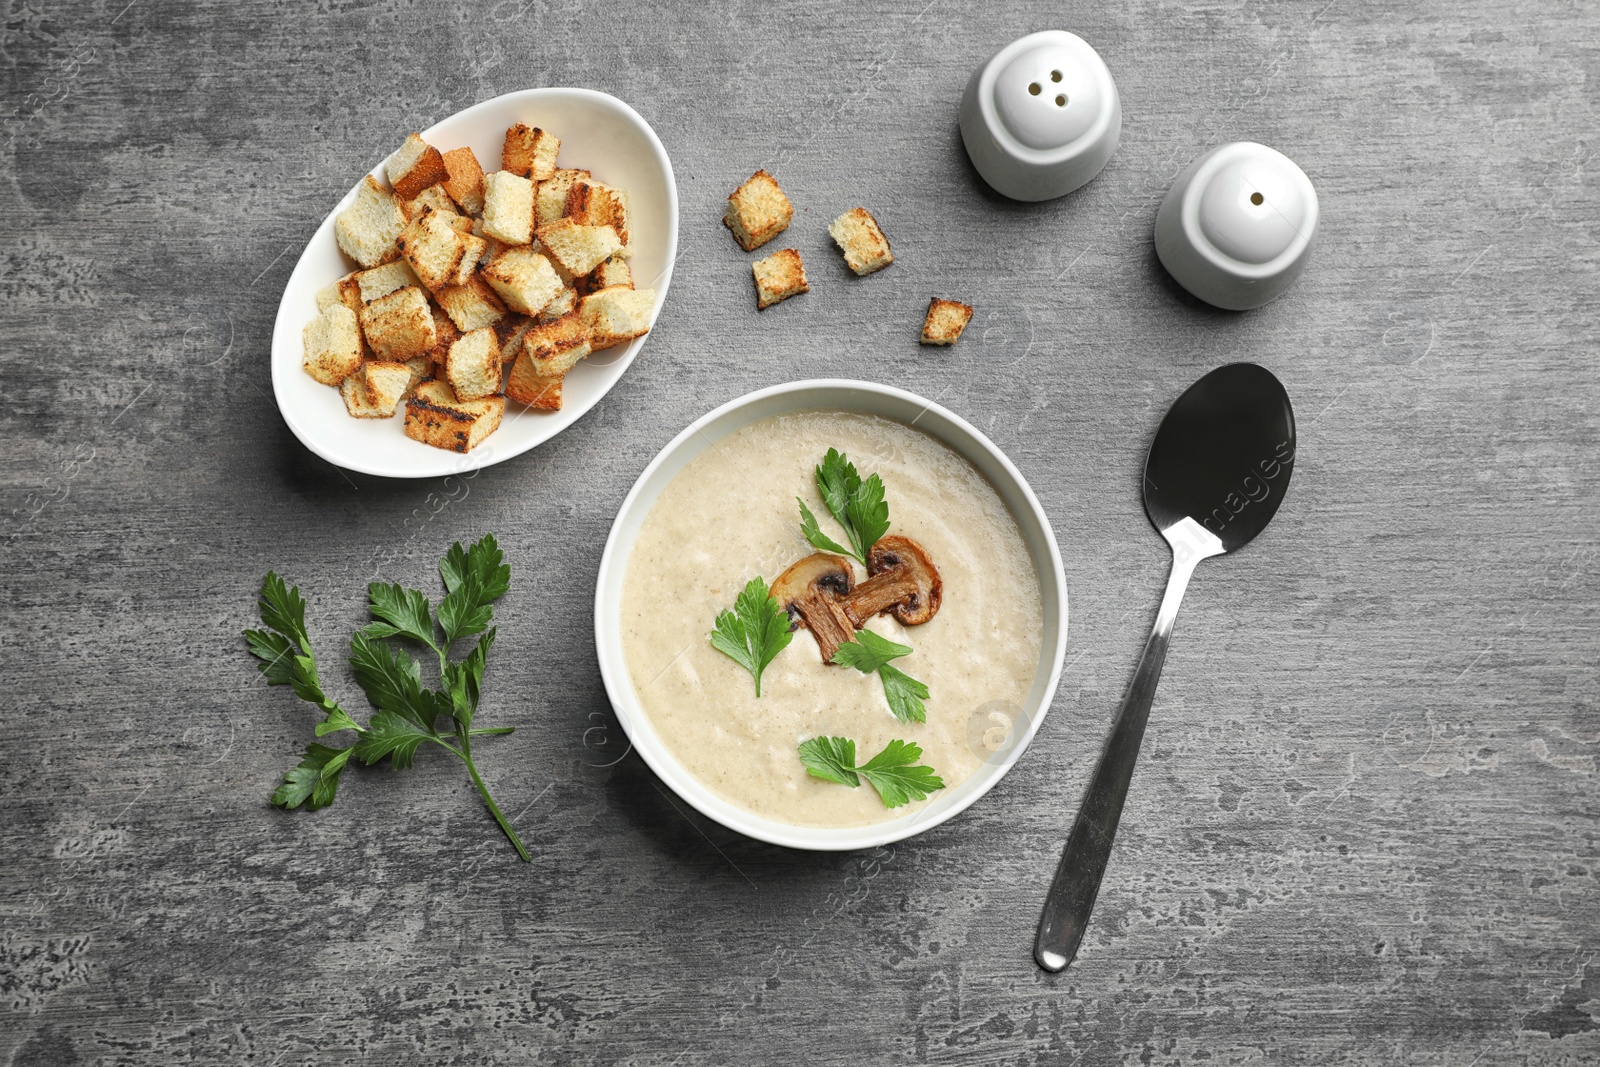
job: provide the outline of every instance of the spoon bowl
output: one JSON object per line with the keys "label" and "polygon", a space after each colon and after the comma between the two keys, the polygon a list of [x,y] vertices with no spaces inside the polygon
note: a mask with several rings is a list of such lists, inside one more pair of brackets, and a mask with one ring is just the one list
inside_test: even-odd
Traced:
{"label": "spoon bowl", "polygon": [[1296,452],[1293,410],[1283,386],[1271,372],[1255,364],[1235,363],[1211,371],[1183,393],[1166,414],[1148,454],[1144,475],[1144,501],[1147,515],[1174,551],[1170,576],[1155,623],[1103,753],[1078,812],[1045,903],[1035,946],[1035,959],[1042,968],[1053,972],[1065,969],[1078,952],[1106,868],[1181,599],[1200,560],[1240,549],[1263,531],[1284,499]]}

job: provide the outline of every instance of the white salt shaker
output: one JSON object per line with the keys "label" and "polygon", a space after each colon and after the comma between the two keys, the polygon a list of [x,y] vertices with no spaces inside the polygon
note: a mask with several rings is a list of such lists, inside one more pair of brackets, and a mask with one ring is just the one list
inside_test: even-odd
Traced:
{"label": "white salt shaker", "polygon": [[1231,311],[1258,308],[1280,295],[1303,270],[1320,216],[1317,195],[1308,177],[1294,162],[1272,148],[1252,142],[1233,142],[1205,152],[1180,175],[1160,205],[1155,224],[1155,246],[1163,265],[1179,284],[1203,301]]}
{"label": "white salt shaker", "polygon": [[965,147],[978,173],[997,191],[1016,200],[1039,201],[1058,197],[1081,187],[1097,175],[1115,152],[1121,133],[1121,110],[1116,86],[1104,61],[1084,39],[1066,31],[1050,30],[1029,34],[1004,47],[971,76],[960,106],[960,128]]}

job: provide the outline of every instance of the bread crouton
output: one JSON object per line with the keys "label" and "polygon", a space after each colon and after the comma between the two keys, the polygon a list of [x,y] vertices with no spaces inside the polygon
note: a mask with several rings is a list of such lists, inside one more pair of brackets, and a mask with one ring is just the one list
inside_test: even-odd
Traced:
{"label": "bread crouton", "polygon": [[332,306],[346,303],[340,289],[347,282],[353,282],[356,273],[350,273],[316,291],[315,302],[319,313]]}
{"label": "bread crouton", "polygon": [[406,402],[405,429],[407,436],[435,447],[465,453],[477,445],[500,425],[505,409],[505,397],[497,396],[467,401],[456,398],[447,383],[426,379],[417,385],[414,395]]}
{"label": "bread crouton", "polygon": [[425,189],[445,179],[448,175],[441,156],[437,149],[427,144],[418,133],[412,133],[384,164],[394,194],[404,200],[413,199]]}
{"label": "bread crouton", "polygon": [[620,250],[622,245],[616,232],[611,226],[585,226],[569,218],[562,218],[539,228],[537,232],[539,242],[553,260],[574,277],[586,275],[602,262]]}
{"label": "bread crouton", "polygon": [[434,291],[450,286],[463,284],[477,266],[477,259],[484,246],[482,239],[458,231],[451,224],[447,215],[426,207],[420,216],[406,227],[397,243],[405,259],[424,286]]}
{"label": "bread crouton", "polygon": [[618,256],[612,256],[603,262],[587,275],[578,281],[578,289],[581,295],[607,288],[633,288],[633,281],[630,267],[627,262]]}
{"label": "bread crouton", "polygon": [[437,342],[433,316],[423,291],[416,286],[408,286],[365,304],[361,318],[362,332],[379,360],[402,362],[428,351]]}
{"label": "bread crouton", "polygon": [[504,140],[502,158],[502,169],[537,182],[549,179],[555,171],[560,142],[556,136],[544,130],[517,123],[507,129]]}
{"label": "bread crouton", "polygon": [[773,176],[763,169],[758,171],[728,197],[724,221],[744,250],[751,251],[765,244],[788,227],[793,215],[793,208]]}
{"label": "bread crouton", "polygon": [[521,349],[506,383],[506,396],[528,406],[545,410],[559,410],[562,403],[562,384],[566,373],[592,350],[587,329],[575,314],[537,326],[525,335]]}
{"label": "bread crouton", "polygon": [[373,361],[365,364],[361,373],[349,375],[341,384],[341,392],[350,415],[359,418],[388,418],[394,414],[404,394],[411,385],[411,368],[405,363]]}
{"label": "bread crouton", "polygon": [[800,293],[808,292],[809,288],[800,255],[796,249],[782,249],[752,264],[758,299],[758,309],[764,309]]}
{"label": "bread crouton", "polygon": [[480,275],[474,275],[465,284],[440,290],[435,297],[457,328],[464,332],[492,325],[505,315],[507,309],[499,297]]}
{"label": "bread crouton", "polygon": [[655,305],[655,289],[637,290],[621,288],[610,288],[581,297],[578,310],[579,318],[590,333],[592,349],[596,351],[624,343],[648,332]]}
{"label": "bread crouton", "polygon": [[370,270],[356,272],[348,277],[354,282],[356,300],[362,305],[407,286],[418,286],[422,284],[405,259],[399,259]]}
{"label": "bread crouton", "polygon": [[482,219],[478,218],[473,220],[473,235],[482,239],[485,243],[485,248],[479,259],[480,267],[499,255],[508,245],[487,234]]}
{"label": "bread crouton", "polygon": [[396,241],[407,222],[400,199],[383,187],[369,175],[363,180],[351,205],[339,213],[335,221],[334,232],[339,248],[366,269],[375,267],[398,256]]}
{"label": "bread crouton", "polygon": [[474,400],[499,393],[501,388],[501,362],[499,344],[493,327],[484,327],[464,334],[451,345],[445,364],[445,378],[459,399]]}
{"label": "bread crouton", "polygon": [[409,378],[402,396],[402,400],[410,397],[421,380],[430,376],[433,369],[433,363],[426,357],[416,357],[407,361],[403,364],[408,370]]}
{"label": "bread crouton", "polygon": [[501,298],[505,305],[513,311],[528,315],[535,314],[561,292],[563,284],[547,257],[526,247],[515,247],[507,249],[482,269],[482,276]]}
{"label": "bread crouton", "polygon": [[472,149],[468,147],[461,147],[442,154],[442,161],[448,174],[441,184],[443,189],[468,215],[479,216],[484,208],[484,173]]}
{"label": "bread crouton", "polygon": [[890,247],[875,218],[863,208],[857,207],[835,219],[829,226],[829,232],[839,247],[849,268],[859,276],[870,274],[892,263],[894,259]]}
{"label": "bread crouton", "polygon": [[541,226],[565,216],[568,197],[571,188],[576,181],[590,176],[590,171],[583,169],[558,169],[547,179],[539,182],[536,194],[536,226]]}
{"label": "bread crouton", "polygon": [[461,332],[443,309],[437,306],[429,306],[435,325],[435,344],[421,357],[436,365],[442,366],[454,341],[461,336]]}
{"label": "bread crouton", "polygon": [[327,308],[304,327],[303,334],[304,353],[303,360],[304,369],[316,380],[327,385],[337,385],[359,369],[362,359],[361,335],[356,315],[341,303]]}
{"label": "bread crouton", "polygon": [[563,214],[582,225],[599,226],[609,225],[614,229],[624,248],[629,244],[630,234],[628,222],[628,200],[626,192],[587,178],[579,178],[571,185]]}
{"label": "bread crouton", "polygon": [[413,198],[403,201],[402,206],[408,221],[415,221],[426,208],[452,215],[459,215],[458,206],[449,196],[442,185],[431,185]]}
{"label": "bread crouton", "polygon": [[517,313],[509,313],[493,326],[499,345],[502,364],[509,362],[520,352],[525,335],[535,325],[535,320],[528,315]]}
{"label": "bread crouton", "polygon": [[503,169],[485,176],[485,201],[482,219],[484,234],[511,245],[525,245],[531,242],[533,230],[533,182]]}
{"label": "bread crouton", "polygon": [[567,286],[539,312],[537,318],[541,321],[552,321],[568,314],[576,309],[579,295],[574,287]]}
{"label": "bread crouton", "polygon": [[973,307],[962,303],[940,298],[931,298],[919,343],[926,345],[952,345],[957,341],[973,315]]}

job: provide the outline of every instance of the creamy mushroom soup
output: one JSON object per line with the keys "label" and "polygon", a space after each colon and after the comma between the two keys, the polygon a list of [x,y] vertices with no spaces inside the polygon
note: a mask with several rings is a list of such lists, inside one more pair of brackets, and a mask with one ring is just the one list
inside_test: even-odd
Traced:
{"label": "creamy mushroom soup", "polygon": [[[955,789],[1002,746],[1039,667],[1043,624],[1037,577],[1017,525],[991,485],[966,461],[929,436],[902,423],[861,415],[820,412],[773,417],[729,434],[693,460],[669,483],[646,516],[627,564],[622,595],[621,635],[625,659],[640,704],[668,750],[695,777],[732,804],[783,823],[844,828],[893,819],[930,801],[889,810],[865,781],[856,789],[809,776],[796,751],[801,742],[820,735],[852,738],[861,765],[895,739],[916,743],[948,789]],[[921,625],[904,625],[891,614],[872,615],[864,628],[915,650],[892,664],[927,685],[926,722],[901,722],[892,715],[879,677],[823,662],[816,635],[803,627],[765,670],[758,699],[751,674],[708,642],[719,611],[730,608],[748,580],[760,574],[769,582],[816,551],[802,535],[797,497],[811,507],[829,538],[849,544],[822,504],[812,471],[831,447],[847,453],[863,477],[881,475],[889,510],[889,537],[912,538],[937,570],[942,587],[937,613]],[[851,562],[856,583],[867,580],[866,568]]]}

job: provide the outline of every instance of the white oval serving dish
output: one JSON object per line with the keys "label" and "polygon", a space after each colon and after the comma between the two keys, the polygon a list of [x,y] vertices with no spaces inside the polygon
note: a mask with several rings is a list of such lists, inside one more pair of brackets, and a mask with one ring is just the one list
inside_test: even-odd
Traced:
{"label": "white oval serving dish", "polygon": [[[1067,589],[1059,552],[1051,526],[1038,501],[1018,470],[986,436],[947,409],[905,390],[865,381],[831,379],[800,381],[759,390],[725,404],[690,424],[649,463],[627,496],[611,529],[599,569],[595,607],[596,646],[601,676],[620,721],[633,746],[659,778],[701,813],[729,828],[756,839],[793,848],[824,851],[863,849],[901,840],[945,822],[976,802],[1010,770],[1031,740],[1050,705],[1062,670],[1067,634]],[[645,517],[667,484],[691,461],[723,437],[754,422],[776,415],[819,410],[875,415],[915,426],[966,459],[990,482],[1015,519],[1038,577],[1043,620],[1040,662],[1032,684],[1002,750],[958,786],[944,790],[896,818],[867,826],[836,828],[800,826],[758,816],[727,801],[692,776],[665,747],[642,708],[623,655],[619,612],[627,562]]]}
{"label": "white oval serving dish", "polygon": [[[316,314],[315,293],[358,267],[340,253],[333,234],[333,219],[355,198],[355,185],[322,222],[304,250],[285,287],[274,329],[271,360],[275,397],[287,425],[309,450],[342,468],[396,479],[436,477],[480,468],[514,457],[553,437],[588,412],[620,379],[650,335],[602,352],[574,367],[565,381],[563,409],[555,412],[527,411],[511,403],[500,428],[465,455],[435,448],[407,438],[403,430],[403,411],[389,420],[356,419],[347,415],[338,390],[316,382],[302,368],[302,329]],[[665,149],[648,123],[625,103],[605,93],[580,88],[543,88],[514,92],[474,105],[420,132],[427,141],[442,151],[470,146],[488,172],[499,168],[505,128],[519,121],[547,128],[561,139],[560,165],[590,169],[597,179],[627,190],[630,200],[633,256],[630,262],[637,289],[655,288],[657,297],[652,324],[666,298],[677,250],[678,202],[672,166]],[[386,183],[381,159],[369,173]],[[408,131],[397,130],[393,141],[397,148]]]}

